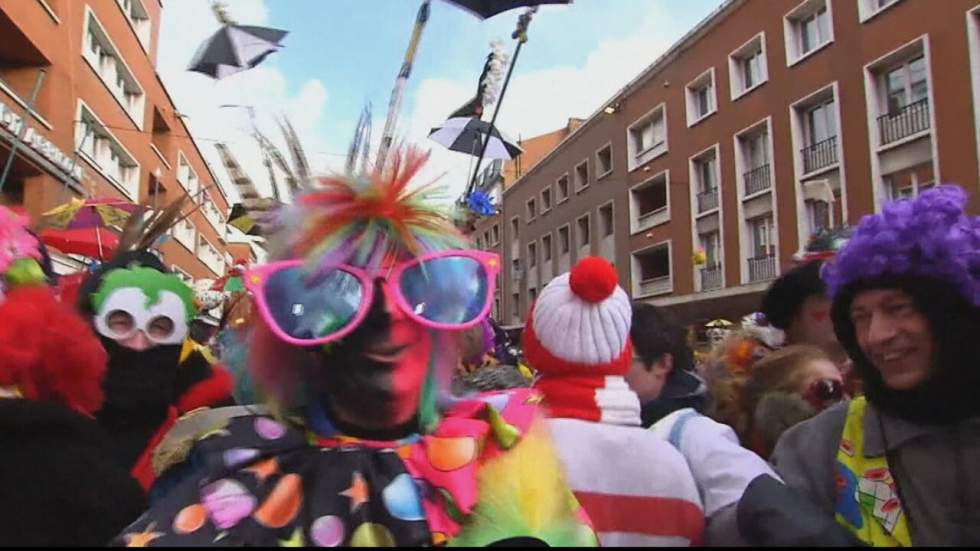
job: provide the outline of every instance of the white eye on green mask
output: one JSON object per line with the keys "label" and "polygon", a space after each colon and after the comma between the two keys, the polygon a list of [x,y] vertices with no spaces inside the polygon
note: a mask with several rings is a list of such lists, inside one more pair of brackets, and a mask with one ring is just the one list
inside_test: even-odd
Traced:
{"label": "white eye on green mask", "polygon": [[142,331],[148,340],[158,345],[175,345],[183,342],[188,332],[188,323],[185,304],[177,294],[166,290],[160,291],[156,303],[148,306],[150,301],[141,289],[132,287],[113,290],[102,303],[95,317],[95,325],[98,332],[105,337],[118,341],[126,341]]}

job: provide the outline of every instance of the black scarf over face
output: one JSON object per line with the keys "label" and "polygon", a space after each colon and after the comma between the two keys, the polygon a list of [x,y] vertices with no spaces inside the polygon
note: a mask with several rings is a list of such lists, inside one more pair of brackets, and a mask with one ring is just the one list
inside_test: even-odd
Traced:
{"label": "black scarf over face", "polygon": [[[878,408],[890,414],[910,421],[931,424],[955,424],[968,418],[980,416],[980,402],[975,395],[980,387],[980,309],[972,306],[949,285],[930,278],[910,277],[891,277],[868,282],[858,282],[843,290],[835,300],[832,309],[834,328],[840,342],[854,362],[855,368],[862,379],[867,399]],[[907,390],[895,390],[887,387],[882,377],[858,346],[855,329],[850,317],[850,308],[853,300],[862,290],[883,289],[899,289],[909,294],[916,306],[927,317],[935,345],[935,352],[931,376],[917,387]]]}
{"label": "black scarf over face", "polygon": [[[390,406],[395,400],[393,384],[394,366],[364,357],[364,352],[372,342],[388,339],[391,321],[383,300],[375,299],[361,325],[343,339],[328,346],[311,348],[310,352],[315,358],[310,364],[311,373],[304,373],[304,379],[312,387],[308,390],[330,411],[342,410],[349,419],[356,419],[361,426],[356,427],[335,418],[331,420],[339,426],[343,425],[347,433],[365,437],[376,430],[391,436],[391,432],[399,433],[396,438],[412,432],[416,427],[417,421],[409,421],[410,427],[396,426]],[[380,281],[376,281],[375,298],[384,296]]]}
{"label": "black scarf over face", "polygon": [[96,413],[96,418],[105,429],[113,442],[115,455],[126,468],[131,468],[166,418],[170,407],[175,401],[175,386],[181,349],[180,345],[159,346],[143,351],[136,351],[123,346],[111,339],[100,337],[109,357],[108,367],[103,384],[105,399],[102,409]]}

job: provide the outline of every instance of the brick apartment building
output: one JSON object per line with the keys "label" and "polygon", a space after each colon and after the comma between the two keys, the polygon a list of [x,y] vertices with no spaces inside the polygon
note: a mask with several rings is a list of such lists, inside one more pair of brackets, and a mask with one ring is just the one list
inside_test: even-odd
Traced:
{"label": "brick apartment building", "polygon": [[[507,274],[502,279],[500,320],[505,324],[522,324],[528,307],[544,284],[584,255],[602,255],[615,264],[622,284],[634,298],[669,308],[685,324],[696,324],[719,316],[734,320],[756,309],[762,292],[818,228],[854,223],[892,198],[912,195],[938,182],[956,182],[972,192],[970,210],[978,212],[978,129],[980,82],[980,2],[973,0],[728,0],[639,75],[504,191],[500,238]],[[693,251],[703,248],[707,262],[695,266]]]}
{"label": "brick apartment building", "polygon": [[[230,259],[225,242],[227,199],[194,142],[155,70],[162,4],[161,0],[0,0],[0,159],[6,163],[15,134],[26,123],[24,138],[0,200],[5,204],[23,206],[32,217],[78,196],[112,197],[152,206],[165,204],[185,193],[194,198],[193,214],[175,228],[161,250],[165,263],[186,279],[214,278],[223,274]],[[64,272],[79,268],[78,259],[56,253],[56,266]],[[27,109],[40,71],[46,71],[30,114]]]}

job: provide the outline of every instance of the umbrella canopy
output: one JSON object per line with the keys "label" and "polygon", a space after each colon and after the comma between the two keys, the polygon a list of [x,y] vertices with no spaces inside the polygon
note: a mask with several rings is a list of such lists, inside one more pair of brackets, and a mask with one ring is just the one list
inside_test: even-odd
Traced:
{"label": "umbrella canopy", "polygon": [[522,7],[531,7],[546,4],[569,4],[573,0],[446,0],[468,11],[481,18],[485,19],[509,10]]}
{"label": "umbrella canopy", "polygon": [[257,66],[270,54],[281,48],[280,41],[287,35],[288,31],[265,27],[231,24],[227,24],[199,46],[189,66],[189,70],[199,72],[215,78],[220,79]]}
{"label": "umbrella canopy", "polygon": [[76,254],[101,260],[111,257],[119,243],[119,237],[112,231],[103,227],[92,227],[88,228],[64,229],[45,229],[40,233],[41,242],[66,254]]}
{"label": "umbrella canopy", "polygon": [[489,136],[489,142],[486,149],[485,158],[496,159],[512,159],[520,155],[523,151],[517,144],[488,123],[477,118],[467,117],[457,117],[448,119],[441,127],[433,128],[428,137],[453,151],[465,153],[476,156],[480,153],[483,141]]}
{"label": "umbrella canopy", "polygon": [[95,198],[88,199],[74,198],[68,203],[61,205],[42,214],[41,222],[43,226],[60,229],[106,228],[115,226],[122,227],[131,214],[137,211],[139,205],[126,201],[117,199]]}

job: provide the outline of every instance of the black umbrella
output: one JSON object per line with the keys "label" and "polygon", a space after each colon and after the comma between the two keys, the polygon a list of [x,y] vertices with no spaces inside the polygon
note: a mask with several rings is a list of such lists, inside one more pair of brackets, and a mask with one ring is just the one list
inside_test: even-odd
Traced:
{"label": "black umbrella", "polygon": [[504,135],[496,128],[491,126],[488,122],[473,117],[457,117],[448,119],[444,124],[431,130],[429,138],[453,151],[470,154],[475,156],[479,154],[489,134],[489,141],[486,146],[485,158],[494,159],[512,159],[520,155],[523,151],[515,142]]}
{"label": "black umbrella", "polygon": [[546,4],[569,4],[573,0],[446,0],[449,2],[469,11],[475,15],[484,19],[492,17],[502,12],[521,7],[531,7]]}
{"label": "black umbrella", "polygon": [[202,73],[217,79],[223,78],[254,67],[260,63],[270,54],[281,48],[280,42],[288,33],[288,31],[264,27],[232,24],[226,24],[199,47],[191,62],[189,70]]}

